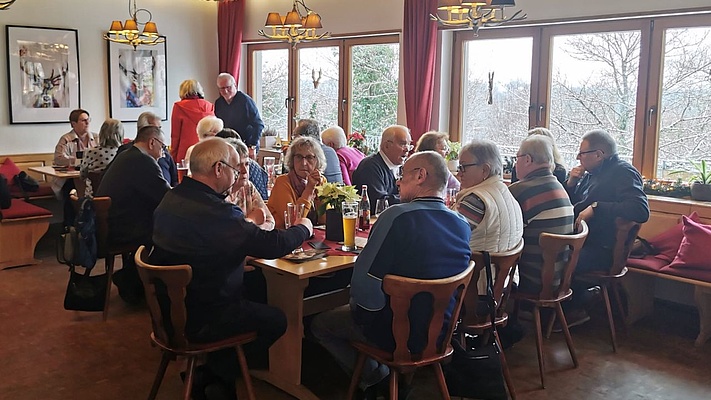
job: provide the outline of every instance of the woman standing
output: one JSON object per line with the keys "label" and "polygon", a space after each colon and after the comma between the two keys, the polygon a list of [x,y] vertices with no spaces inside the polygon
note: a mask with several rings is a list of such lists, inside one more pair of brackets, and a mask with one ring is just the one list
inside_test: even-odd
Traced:
{"label": "woman standing", "polygon": [[197,80],[191,79],[182,82],[179,91],[180,101],[174,103],[171,119],[171,155],[176,163],[181,163],[186,157],[187,149],[198,142],[198,137],[196,133],[196,128],[199,121],[206,116],[214,116],[214,105],[208,101],[204,100],[204,95],[203,88]]}

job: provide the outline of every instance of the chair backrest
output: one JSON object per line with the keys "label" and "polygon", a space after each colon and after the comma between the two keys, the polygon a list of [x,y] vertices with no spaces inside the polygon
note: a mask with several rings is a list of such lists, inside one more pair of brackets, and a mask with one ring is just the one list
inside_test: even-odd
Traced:
{"label": "chair backrest", "polygon": [[[383,280],[383,291],[390,296],[390,305],[393,314],[392,329],[396,346],[393,355],[393,361],[410,362],[417,358],[425,359],[443,354],[450,342],[456,323],[456,317],[459,313],[466,290],[470,282],[474,268],[474,264],[470,263],[469,267],[458,275],[442,279],[424,280],[387,274]],[[408,340],[410,336],[410,322],[408,313],[412,299],[418,294],[423,292],[432,294],[432,311],[428,328],[426,345],[421,354],[411,354],[408,348]],[[446,334],[440,346],[436,346],[444,325],[445,314],[451,303],[453,297],[455,300],[455,304]]]}
{"label": "chair backrest", "polygon": [[[94,197],[93,200],[96,217],[97,252],[98,258],[103,258],[107,256],[108,246],[108,231],[109,233],[108,216],[109,210],[111,206],[111,198],[107,196],[105,197]],[[75,212],[78,212],[79,206],[79,200],[76,196],[72,195],[71,199]]]}
{"label": "chair backrest", "polygon": [[620,274],[625,267],[633,244],[638,234],[641,227],[641,223],[624,219],[618,217],[615,219],[616,231],[616,239],[613,251],[613,259],[609,274],[614,276]]}
{"label": "chair backrest", "polygon": [[[506,252],[494,253],[489,253],[492,267],[492,276],[494,280],[493,293],[498,316],[500,309],[505,305],[511,290],[511,285],[520,256],[524,248],[523,238],[516,247]],[[465,313],[463,321],[465,325],[481,322],[480,317],[486,317],[486,320],[490,320],[490,314],[478,316],[475,312],[477,309],[478,295],[484,295],[487,293],[478,293],[477,290],[469,290],[464,301]],[[472,252],[471,258],[475,264],[475,268],[473,278],[478,280],[480,276],[484,276],[485,259],[483,252]]]}
{"label": "chair backrest", "polygon": [[[539,294],[539,299],[544,300],[557,298],[560,293],[566,293],[570,287],[572,276],[578,261],[580,251],[588,235],[588,227],[586,221],[581,221],[576,230],[577,233],[567,235],[561,234],[541,233],[539,237],[539,244],[542,250],[543,262],[543,267],[541,273],[541,291]],[[559,285],[554,285],[554,279],[556,275],[555,270],[556,263],[565,259],[565,264],[559,276],[561,280]]]}
{"label": "chair backrest", "polygon": [[[192,277],[192,268],[188,265],[156,266],[147,263],[148,253],[142,244],[136,252],[135,257],[138,272],[144,287],[146,299],[151,317],[154,336],[160,342],[175,349],[183,349],[187,347],[188,341],[185,335],[185,327],[187,316],[185,305],[186,288]],[[158,292],[165,292],[170,302],[169,317],[163,313],[158,297]]]}

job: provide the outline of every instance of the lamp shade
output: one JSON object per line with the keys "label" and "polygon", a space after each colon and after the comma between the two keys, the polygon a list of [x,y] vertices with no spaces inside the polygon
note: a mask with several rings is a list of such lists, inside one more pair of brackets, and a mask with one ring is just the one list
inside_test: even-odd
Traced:
{"label": "lamp shade", "polygon": [[155,22],[149,21],[150,22],[146,22],[143,32],[144,35],[151,36],[158,36],[158,32],[156,23]]}
{"label": "lamp shade", "polygon": [[284,23],[285,26],[293,26],[300,27],[302,24],[301,18],[295,8],[293,10],[288,13],[287,14]]}
{"label": "lamp shade", "polygon": [[461,8],[462,4],[462,0],[439,0],[437,9],[440,10],[450,10],[457,9]]}
{"label": "lamp shade", "polygon": [[124,24],[124,30],[127,31],[134,33],[138,33],[138,31],[137,24],[135,20],[126,20]]}
{"label": "lamp shade", "polygon": [[506,7],[515,6],[515,0],[487,0],[487,4],[484,8],[502,8]]}
{"label": "lamp shade", "polygon": [[303,27],[305,28],[312,29],[310,28],[318,29],[322,28],[321,19],[318,13],[309,13],[306,18],[306,20]]}
{"label": "lamp shade", "polygon": [[265,26],[270,27],[276,26],[280,26],[282,25],[282,21],[281,17],[278,13],[274,12],[270,12],[267,16],[267,20],[266,21]]}
{"label": "lamp shade", "polygon": [[114,21],[113,20],[109,29],[109,33],[115,34],[116,33],[123,30],[123,25],[122,27],[121,21],[115,20]]}

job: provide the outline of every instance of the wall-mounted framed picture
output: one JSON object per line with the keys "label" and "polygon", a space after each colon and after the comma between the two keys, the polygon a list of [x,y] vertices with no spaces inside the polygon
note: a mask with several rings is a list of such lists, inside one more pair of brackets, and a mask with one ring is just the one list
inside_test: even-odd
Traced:
{"label": "wall-mounted framed picture", "polygon": [[80,107],[80,80],[77,30],[69,29],[34,27],[6,25],[8,76],[8,87],[10,122],[12,124],[67,122],[70,111]]}
{"label": "wall-mounted framed picture", "polygon": [[167,120],[167,69],[166,46],[165,42],[154,45],[140,45],[135,49],[129,45],[112,42],[108,42],[109,98],[111,117],[123,121],[136,121],[141,113],[148,111],[155,113],[163,120]]}

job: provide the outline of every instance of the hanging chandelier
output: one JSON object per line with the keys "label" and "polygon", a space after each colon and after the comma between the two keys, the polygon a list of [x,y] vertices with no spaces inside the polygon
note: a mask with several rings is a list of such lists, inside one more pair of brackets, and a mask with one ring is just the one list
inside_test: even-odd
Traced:
{"label": "hanging chandelier", "polygon": [[300,42],[305,42],[314,41],[330,37],[330,32],[326,32],[321,34],[316,34],[316,29],[322,28],[320,15],[316,13],[305,5],[304,0],[294,0],[292,10],[283,16],[275,12],[268,13],[265,27],[273,29],[271,33],[267,33],[263,30],[258,31],[259,35],[267,38],[281,41],[285,41],[295,46]]}
{"label": "hanging chandelier", "polygon": [[459,27],[467,27],[473,29],[476,35],[480,27],[498,26],[507,23],[526,19],[527,15],[521,15],[521,9],[509,17],[505,17],[505,7],[515,6],[515,0],[439,0],[436,14],[430,14],[430,19],[436,21],[442,26]]}
{"label": "hanging chandelier", "polygon": [[[103,35],[104,39],[115,43],[128,44],[134,47],[134,51],[140,45],[153,45],[165,42],[165,38],[160,36],[158,32],[156,23],[152,21],[152,13],[146,9],[136,9],[136,0],[129,0],[129,14],[131,18],[127,20],[122,24],[120,20],[113,20],[107,33]],[[141,22],[137,19],[139,13],[147,14],[147,18],[146,22]],[[138,29],[138,25],[144,25],[142,33]]]}
{"label": "hanging chandelier", "polygon": [[17,0],[0,0],[0,10],[4,10],[9,9],[9,7]]}

